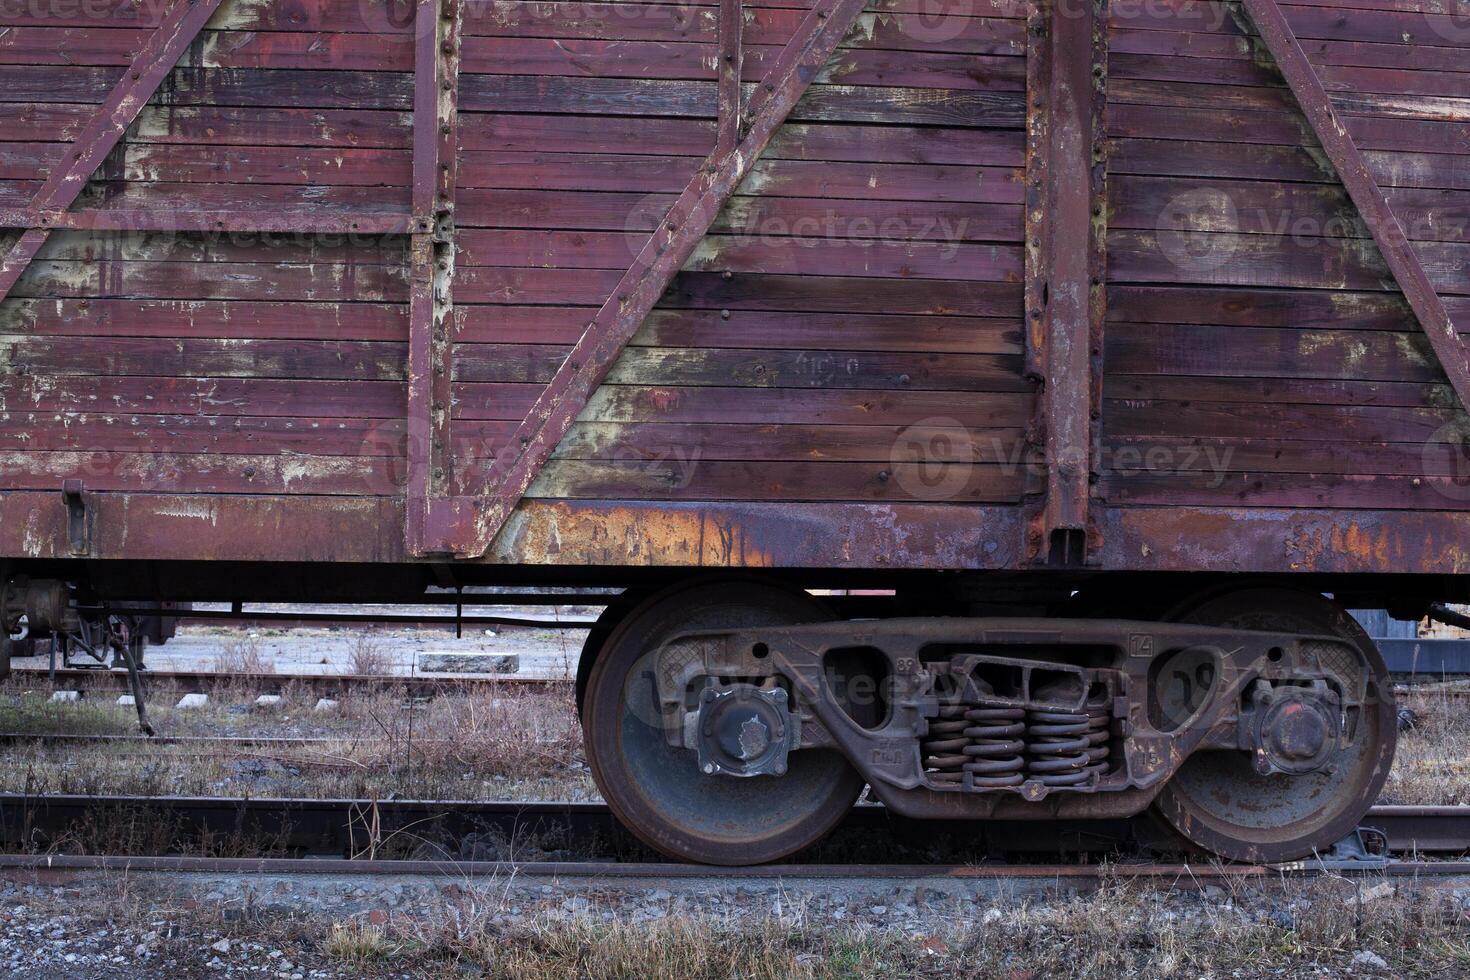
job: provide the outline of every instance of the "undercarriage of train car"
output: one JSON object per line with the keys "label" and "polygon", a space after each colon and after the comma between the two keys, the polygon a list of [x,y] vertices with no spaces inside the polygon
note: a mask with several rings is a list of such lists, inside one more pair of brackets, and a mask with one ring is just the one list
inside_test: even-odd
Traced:
{"label": "undercarriage of train car", "polygon": [[[1376,798],[1394,757],[1395,715],[1386,669],[1372,642],[1343,608],[1320,593],[1270,584],[1217,586],[1180,601],[1158,618],[1084,614],[904,615],[870,618],[782,582],[739,578],[706,580],[628,592],[613,601],[584,648],[579,691],[586,755],[602,794],[622,822],[646,843],[673,857],[718,864],[752,864],[782,859],[817,841],[843,818],[864,792],[902,818],[943,820],[1116,818],[1152,809],[1188,843],[1222,858],[1258,862],[1292,860],[1327,848],[1350,831]],[[1,591],[0,616],[11,634],[92,636],[137,678],[143,613],[136,604],[99,602],[94,592],[55,579],[14,578]]]}
{"label": "undercarriage of train car", "polygon": [[810,844],[837,823],[864,789],[898,815],[920,819],[1066,819],[1128,816],[1152,808],[1184,839],[1216,855],[1237,860],[1281,862],[1324,850],[1355,827],[1386,779],[1395,746],[1394,708],[1386,669],[1372,642],[1344,609],[1320,594],[1286,588],[1227,587],[1186,599],[1161,619],[965,616],[833,620],[814,597],[761,584],[680,585],[645,600],[594,641],[596,658],[586,679],[583,718],[588,758],[604,795],[626,825],[653,847],[681,858],[732,865],[776,860]]}

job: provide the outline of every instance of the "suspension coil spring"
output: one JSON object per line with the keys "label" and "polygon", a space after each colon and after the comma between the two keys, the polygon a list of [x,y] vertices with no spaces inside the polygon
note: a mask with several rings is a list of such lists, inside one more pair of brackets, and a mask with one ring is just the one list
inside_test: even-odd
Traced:
{"label": "suspension coil spring", "polygon": [[962,731],[967,741],[962,750],[966,759],[963,768],[975,786],[991,787],[1020,785],[1024,780],[1023,771],[1025,767],[1023,734],[1026,728],[1024,708],[972,707],[963,714],[968,726]]}
{"label": "suspension coil spring", "polygon": [[1026,767],[1030,776],[1049,786],[1063,786],[1084,783],[1106,772],[1108,768],[1110,713],[1107,704],[1090,704],[1078,711],[1028,710],[1026,723],[1027,751],[1031,756]]}
{"label": "suspension coil spring", "polygon": [[920,742],[922,760],[926,770],[930,770],[930,778],[934,783],[944,785],[959,785],[963,779],[963,766],[968,760],[963,751],[969,741],[964,733],[969,724],[965,718],[967,706],[963,704],[947,704],[940,707],[938,717],[928,723],[928,733]]}

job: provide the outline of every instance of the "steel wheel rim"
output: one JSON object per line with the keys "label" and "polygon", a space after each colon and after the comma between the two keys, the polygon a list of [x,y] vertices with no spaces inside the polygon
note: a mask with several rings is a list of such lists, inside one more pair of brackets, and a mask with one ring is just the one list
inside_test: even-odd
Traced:
{"label": "steel wheel rim", "polygon": [[1170,827],[1192,843],[1230,860],[1269,863],[1298,859],[1327,848],[1353,830],[1375,800],[1389,772],[1396,743],[1396,726],[1387,670],[1377,650],[1360,626],[1337,604],[1315,593],[1278,589],[1248,589],[1188,601],[1169,619],[1238,628],[1278,629],[1336,635],[1352,639],[1363,653],[1369,670],[1369,696],[1360,721],[1363,736],[1358,747],[1339,751],[1336,775],[1259,776],[1244,752],[1203,752],[1190,757],[1162,789],[1155,809]]}
{"label": "steel wheel rim", "polygon": [[[698,772],[693,751],[661,745],[662,732],[649,727],[640,716],[639,685],[651,638],[693,629],[752,624],[767,613],[766,623],[816,621],[830,617],[822,606],[808,596],[762,584],[744,582],[680,586],[651,597],[612,630],[589,679],[583,741],[593,777],[614,815],[640,840],[669,857],[712,864],[733,865],[766,863],[792,855],[820,839],[845,817],[864,784],[844,758],[832,751],[800,750],[792,754],[787,776],[744,779],[704,776]],[[698,611],[686,617],[672,614],[678,608]]]}

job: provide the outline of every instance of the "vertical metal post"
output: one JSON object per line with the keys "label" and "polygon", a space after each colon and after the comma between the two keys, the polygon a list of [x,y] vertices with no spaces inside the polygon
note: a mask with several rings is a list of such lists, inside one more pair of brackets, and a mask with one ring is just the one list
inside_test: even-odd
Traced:
{"label": "vertical metal post", "polygon": [[407,452],[408,458],[407,541],[410,553],[420,555],[451,550],[436,540],[441,536],[439,503],[448,496],[453,476],[449,432],[452,404],[452,280],[455,260],[453,208],[457,154],[458,0],[419,0],[415,22],[415,67],[413,117],[413,163],[410,308],[409,319]]}
{"label": "vertical metal post", "polygon": [[720,0],[717,67],[718,89],[718,132],[716,148],[716,156],[725,156],[740,143],[741,95],[743,14],[742,0]]}
{"label": "vertical metal post", "polygon": [[1027,521],[1026,553],[1030,560],[1069,565],[1083,564],[1097,553],[1097,522],[1091,519],[1097,450],[1102,335],[1105,306],[1105,176],[1103,114],[1106,68],[1106,9],[1102,2],[1036,0],[1028,21],[1026,240],[1026,370],[1040,385],[1032,442],[1043,447],[1045,494]]}

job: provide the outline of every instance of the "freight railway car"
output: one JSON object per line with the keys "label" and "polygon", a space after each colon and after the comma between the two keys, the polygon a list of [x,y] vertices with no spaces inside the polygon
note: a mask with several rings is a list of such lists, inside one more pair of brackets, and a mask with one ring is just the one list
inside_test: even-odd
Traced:
{"label": "freight railway car", "polygon": [[1452,0],[302,0],[33,0],[0,3],[0,443],[2,619],[42,635],[128,602],[301,598],[392,601],[485,582],[623,587],[586,644],[578,686],[588,756],[604,796],[633,831],[671,856],[721,864],[778,860],[817,840],[867,787],[897,814],[965,820],[1105,817],[1154,810],[1188,842],[1232,860],[1287,860],[1333,844],[1376,798],[1394,754],[1394,714],[1381,657],[1345,607],[1414,614],[1467,595],[1470,273],[1470,28]]}

